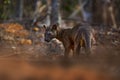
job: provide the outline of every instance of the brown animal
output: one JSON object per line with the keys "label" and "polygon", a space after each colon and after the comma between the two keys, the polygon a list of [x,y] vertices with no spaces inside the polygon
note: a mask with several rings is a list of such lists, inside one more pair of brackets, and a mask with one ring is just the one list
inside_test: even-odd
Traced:
{"label": "brown animal", "polygon": [[[74,56],[78,56],[80,53],[81,48],[84,47],[87,54],[88,56],[91,52],[92,41],[94,41],[93,33],[92,32],[92,28],[90,26],[76,25],[76,26],[72,28],[64,29],[60,28],[59,25],[56,24],[52,26],[46,28],[45,35],[45,41],[49,42],[54,38],[58,39],[59,40],[63,43],[65,50],[65,54],[64,52],[65,57],[68,57],[69,54],[71,49],[73,50],[73,54]],[[45,24],[44,27],[46,27]]]}

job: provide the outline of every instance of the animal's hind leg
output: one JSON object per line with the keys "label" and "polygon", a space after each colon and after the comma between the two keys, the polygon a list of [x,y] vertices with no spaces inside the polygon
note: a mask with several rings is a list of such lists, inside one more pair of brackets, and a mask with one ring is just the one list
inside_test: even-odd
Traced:
{"label": "animal's hind leg", "polygon": [[86,55],[89,56],[91,53],[91,48],[85,48]]}

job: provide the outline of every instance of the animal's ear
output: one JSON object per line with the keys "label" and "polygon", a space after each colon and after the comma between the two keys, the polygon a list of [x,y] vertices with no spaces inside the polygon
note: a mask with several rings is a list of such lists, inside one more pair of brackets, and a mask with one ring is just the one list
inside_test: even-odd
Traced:
{"label": "animal's ear", "polygon": [[47,28],[45,24],[44,23],[43,27],[45,30]]}
{"label": "animal's ear", "polygon": [[52,27],[53,30],[57,30],[57,29],[59,25],[60,24],[54,24]]}

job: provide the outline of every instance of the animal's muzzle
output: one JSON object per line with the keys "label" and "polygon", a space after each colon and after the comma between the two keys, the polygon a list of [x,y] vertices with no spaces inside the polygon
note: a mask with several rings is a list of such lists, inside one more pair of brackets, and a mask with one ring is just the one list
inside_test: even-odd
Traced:
{"label": "animal's muzzle", "polygon": [[47,39],[43,39],[47,42],[49,42],[51,41]]}

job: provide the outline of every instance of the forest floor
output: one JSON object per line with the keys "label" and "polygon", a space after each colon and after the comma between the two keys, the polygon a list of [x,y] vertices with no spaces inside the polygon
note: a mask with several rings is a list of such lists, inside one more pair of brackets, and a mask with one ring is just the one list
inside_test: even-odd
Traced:
{"label": "forest floor", "polygon": [[100,30],[98,31],[96,36],[97,40],[97,44],[93,46],[92,54],[88,57],[85,57],[82,53],[80,57],[81,58],[74,60],[71,58],[67,61],[63,59],[63,55],[64,49],[62,45],[59,41],[55,40],[49,43],[44,42],[43,35],[44,30],[42,29],[34,28],[31,30],[26,30],[25,27],[19,24],[15,23],[10,23],[8,24],[0,24],[0,80],[120,80],[120,61],[119,63],[120,57],[120,31],[112,30],[111,29],[107,30]]}

